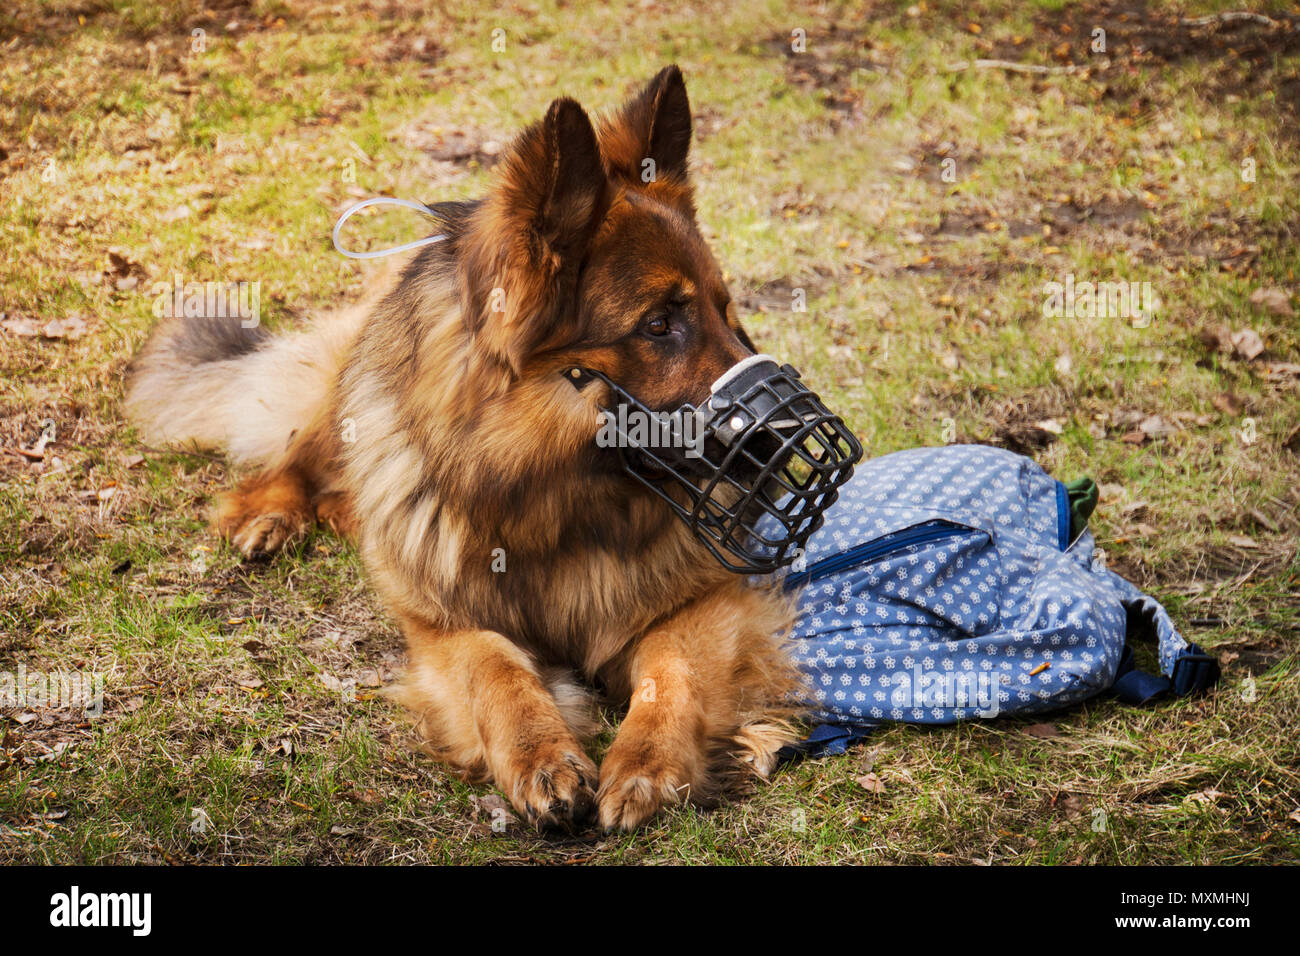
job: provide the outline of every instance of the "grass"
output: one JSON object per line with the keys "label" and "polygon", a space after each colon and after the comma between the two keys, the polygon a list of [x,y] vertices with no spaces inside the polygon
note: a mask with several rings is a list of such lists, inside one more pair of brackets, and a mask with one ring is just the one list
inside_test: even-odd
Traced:
{"label": "grass", "polygon": [[[1297,22],[1285,3],[1258,5],[1291,25],[1194,28],[1175,21],[1235,5],[1193,2],[1123,19],[1112,2],[703,3],[688,17],[663,6],[513,4],[487,14],[468,4],[193,2],[19,0],[0,15],[0,239],[5,320],[84,317],[85,337],[50,339],[0,331],[0,446],[30,448],[51,418],[58,434],[42,462],[0,451],[0,671],[92,670],[105,675],[105,715],[89,721],[67,711],[0,711],[0,861],[13,862],[1257,863],[1295,861],[1300,844],[1298,749],[1300,609],[1299,325],[1249,301],[1257,287],[1297,291]],[[122,369],[151,326],[154,283],[259,280],[265,319],[279,325],[359,293],[368,273],[329,248],[332,220],[354,198],[379,193],[431,200],[480,194],[493,149],[561,92],[609,108],[669,60],[684,67],[698,123],[694,159],[701,218],[758,342],[801,368],[876,453],[952,440],[993,442],[1028,451],[1057,476],[1093,475],[1105,492],[1093,527],[1113,566],[1163,599],[1186,634],[1220,656],[1226,679],[1214,694],[1138,710],[1100,699],[1035,724],[1015,719],[937,729],[893,726],[847,756],[806,763],[720,811],[674,810],[633,836],[544,839],[499,816],[499,797],[457,781],[415,749],[400,714],[378,693],[401,667],[401,639],[369,593],[355,553],[326,535],[270,566],[241,566],[206,528],[205,501],[231,478],[214,459],[142,447],[119,414]],[[1163,306],[1146,328],[1120,318],[1045,318],[1043,284],[1063,278],[1151,282]],[[353,221],[375,245],[418,234],[400,213]],[[1215,329],[1256,331],[1266,350],[1252,360],[1216,345]],[[1036,74],[953,66],[976,58],[1080,69]],[[1156,414],[1172,429],[1152,439],[1138,426]],[[1107,29],[1107,54],[1089,52],[1093,27]],[[808,36],[804,54],[790,52],[793,28]],[[874,772],[882,793],[856,780]]]}

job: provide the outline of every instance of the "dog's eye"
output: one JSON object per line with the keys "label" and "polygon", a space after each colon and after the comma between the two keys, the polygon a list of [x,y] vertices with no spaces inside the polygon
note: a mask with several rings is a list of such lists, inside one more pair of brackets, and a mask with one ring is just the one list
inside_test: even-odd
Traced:
{"label": "dog's eye", "polygon": [[662,336],[667,334],[670,330],[669,322],[666,316],[654,316],[646,321],[644,327],[647,333],[654,336]]}

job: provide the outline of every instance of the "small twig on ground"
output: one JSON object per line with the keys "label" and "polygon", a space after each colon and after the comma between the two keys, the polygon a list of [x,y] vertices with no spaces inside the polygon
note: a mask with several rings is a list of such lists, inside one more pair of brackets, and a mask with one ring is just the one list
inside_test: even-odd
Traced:
{"label": "small twig on ground", "polygon": [[136,448],[143,453],[156,456],[179,455],[195,457],[221,463],[225,461],[221,456],[191,449],[157,449],[137,443]]}
{"label": "small twig on ground", "polygon": [[1072,74],[1099,67],[1108,61],[1098,61],[1097,65],[1090,64],[1086,66],[1075,64],[1063,66],[1050,66],[1021,63],[1013,61],[990,59],[978,59],[973,61],[962,61],[948,66],[945,72],[959,72],[970,69],[1000,69],[1012,72],[1048,75],[1061,75]]}
{"label": "small twig on ground", "polygon": [[44,459],[44,454],[43,450],[31,449],[9,446],[4,446],[3,451],[7,453],[22,457],[30,461],[40,461]]}
{"label": "small twig on ground", "polygon": [[1249,21],[1268,26],[1277,25],[1278,21],[1262,14],[1246,11],[1232,11],[1191,18],[1183,18],[1179,21],[1182,26],[1201,26],[1238,21]]}

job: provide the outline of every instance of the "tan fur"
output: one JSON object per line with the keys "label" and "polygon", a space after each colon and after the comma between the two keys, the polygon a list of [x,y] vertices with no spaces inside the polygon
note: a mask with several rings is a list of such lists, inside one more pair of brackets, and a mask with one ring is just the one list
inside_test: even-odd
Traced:
{"label": "tan fur", "polygon": [[225,452],[232,462],[274,470],[293,460],[292,441],[303,426],[325,414],[337,373],[384,286],[392,283],[395,265],[376,271],[371,294],[352,306],[320,314],[308,327],[272,339],[251,355],[195,365],[176,354],[175,319],[165,320],[132,364],[124,410],[147,442],[180,443]]}
{"label": "tan fur", "polygon": [[[212,443],[263,470],[221,500],[217,528],[249,557],[274,552],[321,522],[356,539],[371,580],[406,634],[410,667],[395,695],[412,711],[430,750],[471,778],[493,780],[526,818],[539,825],[577,825],[594,813],[606,828],[634,828],[667,803],[713,803],[748,774],[766,775],[791,731],[784,722],[795,673],[781,642],[792,612],[785,600],[724,570],[663,504],[610,466],[593,444],[603,385],[577,390],[561,372],[575,362],[599,368],[656,408],[702,398],[713,378],[750,351],[716,264],[695,227],[685,155],[691,121],[680,74],[668,69],[597,131],[575,102],[558,99],[543,122],[526,130],[507,155],[494,190],[479,206],[447,211],[449,241],[418,254],[397,283],[364,312],[344,311],[305,331],[262,342],[240,355],[195,365],[184,332],[164,326],[132,371],[128,410],[151,438]],[[591,729],[591,700],[574,675],[629,710],[598,773],[582,746]],[[691,333],[670,343],[640,332],[645,315],[666,308]],[[639,154],[659,161],[660,179],[641,183]]]}

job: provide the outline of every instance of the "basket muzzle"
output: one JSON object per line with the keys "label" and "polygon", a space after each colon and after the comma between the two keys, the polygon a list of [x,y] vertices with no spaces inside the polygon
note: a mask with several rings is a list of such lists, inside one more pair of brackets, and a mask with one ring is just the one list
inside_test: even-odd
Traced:
{"label": "basket muzzle", "polygon": [[602,408],[596,444],[620,456],[623,472],[664,500],[725,567],[740,573],[767,573],[794,561],[864,453],[854,434],[801,381],[798,371],[766,355],[752,355],[733,366],[712,385],[708,399],[698,407],[688,403],[670,412],[651,410],[599,371],[576,366],[564,373],[579,390],[596,378],[609,387],[612,407]]}

